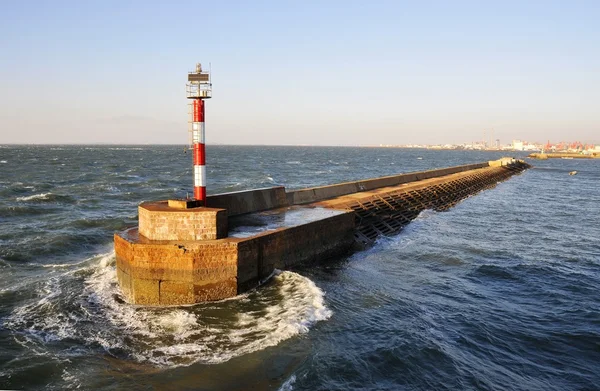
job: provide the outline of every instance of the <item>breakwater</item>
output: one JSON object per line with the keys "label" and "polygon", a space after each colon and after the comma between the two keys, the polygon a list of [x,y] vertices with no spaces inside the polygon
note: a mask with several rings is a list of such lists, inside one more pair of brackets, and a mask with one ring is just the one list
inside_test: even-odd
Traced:
{"label": "breakwater", "polygon": [[302,263],[323,260],[348,252],[356,245],[363,247],[372,243],[380,235],[391,235],[398,232],[424,209],[446,210],[468,196],[490,187],[529,167],[526,163],[512,159],[495,161],[351,182],[288,192],[279,187],[208,196],[207,207],[196,207],[193,202],[170,201],[146,202],[139,206],[139,226],[114,235],[119,285],[130,302],[148,305],[171,305],[223,299],[234,296],[258,285],[277,269],[291,268]]}
{"label": "breakwater", "polygon": [[530,158],[538,159],[542,159],[541,160],[554,158],[573,159],[595,159],[600,158],[600,153],[596,152],[592,152],[587,154],[577,153],[562,153],[556,152],[558,153],[533,153],[527,156]]}

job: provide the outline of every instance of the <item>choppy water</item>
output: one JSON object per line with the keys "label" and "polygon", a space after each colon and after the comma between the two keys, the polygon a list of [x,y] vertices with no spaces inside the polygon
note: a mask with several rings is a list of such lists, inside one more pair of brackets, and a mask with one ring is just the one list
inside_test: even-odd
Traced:
{"label": "choppy water", "polygon": [[[116,284],[112,238],[113,232],[136,224],[136,205],[141,201],[185,196],[190,187],[190,155],[173,146],[40,146],[36,147],[0,146],[0,389],[252,389],[313,390],[348,389],[431,390],[600,390],[600,228],[598,212],[600,201],[600,161],[574,160],[533,161],[535,168],[459,204],[446,213],[424,212],[397,237],[381,239],[372,249],[326,264],[278,274],[263,288],[223,302],[162,309],[131,306],[123,301]],[[501,153],[358,148],[267,147],[208,146],[209,193],[278,185],[296,188],[483,161],[501,157]]]}

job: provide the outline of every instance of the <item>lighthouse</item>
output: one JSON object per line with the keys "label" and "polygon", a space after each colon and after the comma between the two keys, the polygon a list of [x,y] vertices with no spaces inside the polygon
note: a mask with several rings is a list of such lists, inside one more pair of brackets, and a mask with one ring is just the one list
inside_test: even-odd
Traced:
{"label": "lighthouse", "polygon": [[188,130],[191,134],[191,144],[193,164],[193,198],[204,206],[206,202],[206,176],[205,135],[205,99],[211,98],[212,86],[210,72],[203,71],[200,63],[197,63],[195,71],[188,73],[188,78],[186,86],[186,96],[189,101],[188,106],[189,125]]}

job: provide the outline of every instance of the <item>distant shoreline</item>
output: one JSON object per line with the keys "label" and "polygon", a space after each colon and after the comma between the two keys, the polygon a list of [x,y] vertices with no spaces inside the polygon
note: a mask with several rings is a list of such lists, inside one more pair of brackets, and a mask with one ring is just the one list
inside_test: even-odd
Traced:
{"label": "distant shoreline", "polygon": [[596,152],[588,154],[572,153],[564,153],[558,152],[556,153],[533,153],[527,156],[530,158],[538,159],[542,160],[555,158],[572,159],[600,159],[600,153],[596,153]]}
{"label": "distant shoreline", "polygon": [[[435,151],[463,151],[486,152],[504,152],[508,153],[517,152],[528,152],[526,151],[517,151],[509,149],[487,149],[455,148],[420,147],[396,146],[364,145],[320,145],[298,144],[236,144],[206,143],[207,147],[303,147],[326,148],[360,148],[383,149],[403,149],[412,150]],[[154,144],[107,143],[0,143],[0,148],[9,147],[42,147],[46,146],[51,147],[138,147],[167,146],[184,148],[189,145],[180,143],[176,144],[162,144],[158,143]]]}

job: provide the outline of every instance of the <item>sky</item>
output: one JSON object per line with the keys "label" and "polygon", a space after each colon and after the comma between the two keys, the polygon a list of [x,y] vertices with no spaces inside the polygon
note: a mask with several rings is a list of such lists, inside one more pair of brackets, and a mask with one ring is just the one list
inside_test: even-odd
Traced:
{"label": "sky", "polygon": [[212,68],[213,98],[206,103],[206,144],[329,145],[350,145],[466,143],[493,138],[509,144],[513,138],[541,142],[566,140],[600,143],[600,1],[325,1],[12,1],[0,1],[0,143],[51,143],[184,144],[189,142],[185,90],[187,74],[199,62]]}

